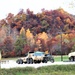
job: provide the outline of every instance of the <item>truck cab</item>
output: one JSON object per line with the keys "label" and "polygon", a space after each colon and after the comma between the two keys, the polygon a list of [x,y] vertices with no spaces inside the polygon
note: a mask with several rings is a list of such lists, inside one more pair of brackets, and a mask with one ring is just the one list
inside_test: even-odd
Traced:
{"label": "truck cab", "polygon": [[75,61],[75,52],[72,52],[68,54],[69,60],[70,61]]}

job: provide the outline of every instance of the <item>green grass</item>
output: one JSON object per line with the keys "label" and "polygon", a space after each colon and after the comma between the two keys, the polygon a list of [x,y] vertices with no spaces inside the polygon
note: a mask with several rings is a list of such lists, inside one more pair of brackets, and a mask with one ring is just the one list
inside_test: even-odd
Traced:
{"label": "green grass", "polygon": [[[57,55],[53,56],[55,61],[58,62],[56,61],[61,61],[61,55],[57,56],[55,56]],[[16,60],[20,57],[16,57],[14,58],[3,58],[0,60]],[[68,60],[68,55],[63,55],[62,58],[63,56],[63,61],[68,61],[69,59]]]}
{"label": "green grass", "polygon": [[24,68],[20,68],[6,69],[0,69],[0,75],[75,75],[75,65],[65,65],[67,66],[63,65],[54,65],[52,66],[46,66],[38,68],[37,69],[29,67]]}
{"label": "green grass", "polygon": [[[61,55],[59,56],[54,56],[54,59],[57,63],[57,61],[61,61]],[[69,60],[68,55],[64,55],[62,56],[63,60],[64,61],[68,61]]]}
{"label": "green grass", "polygon": [[13,57],[11,58],[3,58],[0,60],[16,60],[21,57]]}

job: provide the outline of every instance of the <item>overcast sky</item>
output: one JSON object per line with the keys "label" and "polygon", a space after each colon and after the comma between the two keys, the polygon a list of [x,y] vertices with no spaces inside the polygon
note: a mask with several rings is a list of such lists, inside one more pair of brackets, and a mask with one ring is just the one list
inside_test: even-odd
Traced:
{"label": "overcast sky", "polygon": [[0,0],[0,19],[5,18],[9,12],[10,13],[17,14],[18,13],[20,9],[24,9],[25,12],[27,8],[28,8],[34,12],[35,13],[36,13],[40,12],[42,8],[45,8],[47,10],[52,10],[57,9],[61,7],[62,8],[69,13],[74,14],[75,16],[75,0]]}

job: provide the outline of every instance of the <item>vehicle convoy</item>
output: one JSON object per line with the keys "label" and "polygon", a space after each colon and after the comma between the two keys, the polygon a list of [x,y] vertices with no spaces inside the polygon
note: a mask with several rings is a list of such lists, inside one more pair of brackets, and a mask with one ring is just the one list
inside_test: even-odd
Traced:
{"label": "vehicle convoy", "polygon": [[68,54],[69,60],[71,61],[75,61],[75,52],[72,52]]}
{"label": "vehicle convoy", "polygon": [[19,58],[16,62],[19,64],[27,63],[27,64],[40,63],[40,62],[47,63],[49,61],[53,63],[54,62],[54,58],[49,54],[45,54],[44,52],[37,51],[35,52],[29,52],[25,54],[25,57]]}

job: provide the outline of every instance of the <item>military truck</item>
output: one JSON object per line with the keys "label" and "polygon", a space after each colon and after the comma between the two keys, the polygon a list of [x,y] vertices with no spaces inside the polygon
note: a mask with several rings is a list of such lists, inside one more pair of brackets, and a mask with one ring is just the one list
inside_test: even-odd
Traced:
{"label": "military truck", "polygon": [[54,62],[54,58],[50,55],[49,54],[45,54],[44,52],[37,51],[35,52],[28,52],[26,55],[25,53],[25,57],[21,58],[19,58],[16,62],[19,64],[27,63],[27,64],[40,63],[40,62],[47,63],[49,61],[51,61],[53,63]]}
{"label": "military truck", "polygon": [[69,60],[71,61],[75,61],[75,52],[72,52],[68,54]]}

